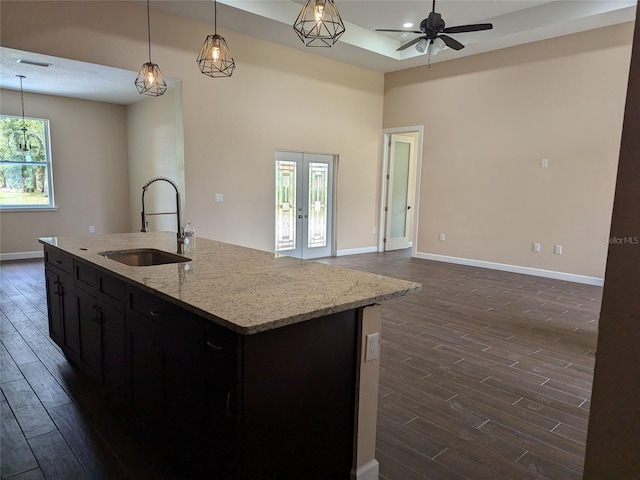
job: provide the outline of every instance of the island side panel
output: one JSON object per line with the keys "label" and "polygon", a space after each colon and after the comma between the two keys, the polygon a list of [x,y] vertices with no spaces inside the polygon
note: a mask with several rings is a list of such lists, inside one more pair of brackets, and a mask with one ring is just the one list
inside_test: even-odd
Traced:
{"label": "island side panel", "polygon": [[244,337],[242,380],[243,390],[241,479],[286,478],[325,479],[349,479],[353,463],[353,443],[354,433],[359,310],[354,309],[282,328]]}
{"label": "island side panel", "polygon": [[[356,420],[354,442],[354,462],[351,480],[371,480],[378,479],[379,465],[375,458],[378,396],[380,361],[380,354],[382,319],[382,309],[380,305],[372,305],[359,310],[360,316],[357,381]],[[378,333],[378,355],[373,359],[366,362],[366,355],[367,335]]]}

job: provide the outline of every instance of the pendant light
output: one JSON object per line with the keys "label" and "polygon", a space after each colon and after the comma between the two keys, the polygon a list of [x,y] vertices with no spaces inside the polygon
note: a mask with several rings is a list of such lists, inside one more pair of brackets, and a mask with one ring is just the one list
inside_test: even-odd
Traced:
{"label": "pendant light", "polygon": [[335,4],[333,0],[307,0],[296,20],[293,27],[296,32],[305,45],[309,47],[331,47],[345,31],[345,27]]}
{"label": "pendant light", "polygon": [[214,78],[219,77],[230,77],[233,73],[236,67],[235,62],[231,55],[227,44],[224,38],[217,34],[217,2],[214,0],[214,34],[207,36],[198,56],[197,61],[200,70],[203,74]]}
{"label": "pendant light", "polygon": [[22,128],[20,129],[22,132],[22,138],[19,142],[19,149],[26,154],[32,148],[31,144],[27,140],[27,132],[25,116],[24,107],[23,85],[23,81],[26,77],[23,75],[15,75],[20,78],[20,92],[21,96],[22,118]]}
{"label": "pendant light", "polygon": [[136,88],[140,94],[158,97],[167,91],[167,84],[157,64],[152,63],[151,58],[150,25],[150,11],[149,0],[147,0],[147,12],[148,42],[149,62],[144,63],[135,81]]}

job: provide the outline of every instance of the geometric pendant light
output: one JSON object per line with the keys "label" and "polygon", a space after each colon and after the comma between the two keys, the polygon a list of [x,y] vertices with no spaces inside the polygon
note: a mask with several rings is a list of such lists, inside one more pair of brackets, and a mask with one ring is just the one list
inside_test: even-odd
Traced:
{"label": "geometric pendant light", "polygon": [[217,2],[214,0],[214,34],[207,36],[198,56],[196,61],[202,74],[204,74],[213,78],[224,77],[230,77],[233,73],[236,67],[235,61],[232,57],[227,44],[224,38],[217,34]]}
{"label": "geometric pendant light", "polygon": [[31,148],[31,146],[27,139],[27,131],[25,117],[24,108],[24,104],[23,87],[22,83],[25,76],[21,75],[17,75],[20,79],[20,88],[22,111],[22,128],[20,129],[22,132],[22,139],[19,140],[19,149],[24,153],[28,152]]}
{"label": "geometric pendant light", "polygon": [[335,4],[333,0],[307,0],[296,20],[293,27],[296,32],[305,45],[309,47],[331,47],[345,31],[345,27]]}
{"label": "geometric pendant light", "polygon": [[149,62],[144,63],[135,81],[136,88],[140,94],[152,96],[159,96],[165,93],[167,89],[167,84],[157,64],[152,63],[151,58],[150,24],[149,0],[147,0],[147,12],[148,42]]}

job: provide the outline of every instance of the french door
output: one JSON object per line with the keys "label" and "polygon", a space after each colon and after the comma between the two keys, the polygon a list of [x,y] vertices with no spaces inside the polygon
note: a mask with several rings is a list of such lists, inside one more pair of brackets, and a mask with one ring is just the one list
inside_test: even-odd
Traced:
{"label": "french door", "polygon": [[334,156],[330,155],[276,151],[275,158],[276,185],[275,224],[275,252],[305,259],[325,257],[332,255],[333,235],[333,190]]}

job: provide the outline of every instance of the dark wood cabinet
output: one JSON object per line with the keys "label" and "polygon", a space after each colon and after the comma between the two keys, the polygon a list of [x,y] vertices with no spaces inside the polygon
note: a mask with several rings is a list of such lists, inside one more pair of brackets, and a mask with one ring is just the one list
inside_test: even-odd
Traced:
{"label": "dark wood cabinet", "polygon": [[[96,325],[99,329],[99,343],[96,338],[95,348],[101,351],[100,360],[102,384],[115,402],[125,406],[128,402],[129,391],[128,386],[129,378],[126,351],[125,316],[122,308],[115,308],[112,303],[106,300],[101,292],[97,299],[97,308],[96,312],[97,318]],[[122,284],[122,294],[121,307],[124,305],[124,284]]]}
{"label": "dark wood cabinet", "polygon": [[45,269],[47,301],[49,330],[49,334],[56,344],[61,345],[63,336],[63,308],[60,296],[60,283],[59,274],[53,269],[49,267]]}
{"label": "dark wood cabinet", "polygon": [[131,380],[132,408],[137,417],[152,427],[159,429],[164,436],[183,439],[191,437],[202,422],[203,410],[203,380],[204,350],[202,346],[203,330],[203,320],[191,313],[140,289],[127,286],[126,336],[127,355]]}
{"label": "dark wood cabinet", "polygon": [[205,327],[204,346],[205,359],[203,372],[204,392],[204,429],[201,433],[202,437],[202,443],[205,447],[204,455],[208,460],[209,471],[216,471],[220,479],[236,478],[235,473],[236,466],[239,462],[239,426],[241,407],[238,384],[240,377],[240,360],[241,336],[209,322]]}
{"label": "dark wood cabinet", "polygon": [[79,322],[79,338],[80,344],[79,363],[90,375],[94,377],[100,382],[102,382],[102,356],[101,339],[102,335],[100,323],[101,319],[98,311],[97,300],[95,296],[77,287],[74,292],[76,309]]}
{"label": "dark wood cabinet", "polygon": [[121,402],[138,424],[146,427],[139,432],[152,432],[160,437],[181,465],[198,472],[193,478],[260,480],[268,478],[349,479],[353,462],[358,326],[358,311],[354,309],[251,335],[241,335],[168,300],[140,285],[125,281],[68,254],[54,252],[49,256],[62,264],[45,263],[51,336],[82,369],[101,382],[110,397]]}
{"label": "dark wood cabinet", "polygon": [[128,387],[129,375],[127,371],[125,332],[125,294],[123,281],[101,272],[90,265],[52,248],[45,247],[45,273],[49,314],[50,336],[61,348],[67,357],[71,360],[91,378],[104,386],[114,402],[125,406],[129,404]]}
{"label": "dark wood cabinet", "polygon": [[[75,359],[74,354],[78,348],[78,342],[74,342],[74,334],[77,334],[77,319],[75,314],[73,292],[73,283],[71,275],[72,263],[71,257],[45,250],[45,272],[48,310],[49,318],[49,332],[51,337],[71,359]],[[69,348],[65,345],[69,342]]]}

